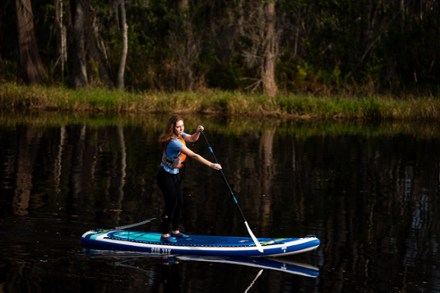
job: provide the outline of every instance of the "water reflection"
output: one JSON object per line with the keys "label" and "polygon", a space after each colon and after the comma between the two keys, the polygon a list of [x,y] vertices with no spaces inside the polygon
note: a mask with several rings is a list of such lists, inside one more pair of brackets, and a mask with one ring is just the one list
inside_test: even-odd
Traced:
{"label": "water reflection", "polygon": [[[112,262],[81,257],[79,242],[80,235],[91,228],[125,225],[158,215],[162,206],[161,195],[154,182],[161,150],[157,140],[162,123],[154,120],[113,123],[84,123],[80,121],[47,124],[29,123],[6,124],[0,128],[0,257],[1,287],[10,291],[21,290],[62,288],[62,283],[71,285],[80,291],[85,287],[103,291],[123,289],[160,291],[167,273],[174,280],[172,284],[187,292],[205,292],[207,288],[233,292],[232,280],[244,292],[256,278],[250,291],[284,292],[291,290],[314,292],[435,292],[440,290],[439,254],[440,196],[440,139],[434,125],[415,125],[413,131],[406,125],[364,125],[355,123],[327,124],[282,121],[242,122],[227,119],[214,126],[207,118],[199,118],[206,127],[209,139],[254,233],[262,237],[302,236],[313,232],[322,240],[318,251],[295,257],[295,261],[319,267],[320,273],[317,279],[302,278],[274,271],[259,274],[260,268],[246,268],[211,262],[206,263],[185,261],[165,272],[161,261],[157,259],[148,260],[141,264],[145,272],[135,274],[128,268],[116,268]],[[247,232],[221,177],[217,173],[191,162],[184,182],[185,194],[184,229],[193,234],[243,235]],[[201,141],[190,148],[209,157],[207,146]],[[152,222],[141,229],[158,230],[158,223]],[[194,118],[186,122],[188,129],[200,122]]]}

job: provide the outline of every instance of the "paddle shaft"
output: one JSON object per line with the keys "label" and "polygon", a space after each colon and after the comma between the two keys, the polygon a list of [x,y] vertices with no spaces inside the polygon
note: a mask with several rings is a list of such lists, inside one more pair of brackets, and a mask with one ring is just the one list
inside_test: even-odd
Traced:
{"label": "paddle shaft", "polygon": [[[234,193],[222,169],[220,171],[224,181],[228,188],[233,200],[237,207],[243,220],[246,227],[251,237],[255,243],[257,247],[260,252],[263,252],[263,249],[261,245],[253,233],[249,226],[242,210]],[[218,160],[203,131],[201,133],[207,145],[209,150],[213,157],[215,161],[215,163],[219,164]]]}

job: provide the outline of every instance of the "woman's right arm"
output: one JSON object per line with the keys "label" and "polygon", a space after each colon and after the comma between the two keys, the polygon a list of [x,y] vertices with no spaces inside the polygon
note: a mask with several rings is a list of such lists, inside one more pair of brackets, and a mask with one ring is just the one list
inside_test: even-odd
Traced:
{"label": "woman's right arm", "polygon": [[216,170],[221,170],[222,168],[220,164],[216,163],[214,163],[204,158],[191,150],[187,147],[185,146],[181,146],[183,147],[179,150],[183,153],[189,157],[190,157],[207,166]]}

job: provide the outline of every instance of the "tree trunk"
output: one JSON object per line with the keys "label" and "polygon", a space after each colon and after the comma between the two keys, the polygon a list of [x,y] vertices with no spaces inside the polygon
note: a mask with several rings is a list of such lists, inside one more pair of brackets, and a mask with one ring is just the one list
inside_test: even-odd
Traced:
{"label": "tree trunk", "polygon": [[19,60],[21,72],[19,73],[25,82],[29,84],[38,83],[42,81],[46,76],[46,72],[40,57],[37,41],[34,29],[32,6],[31,5],[31,0],[16,0],[17,27],[19,48]]}
{"label": "tree trunk", "polygon": [[73,69],[72,67],[73,75],[73,84],[74,88],[85,87],[88,83],[86,60],[85,35],[84,25],[85,23],[85,17],[83,1],[86,0],[72,0],[71,2],[73,22],[73,46],[72,44],[73,52]]}
{"label": "tree trunk", "polygon": [[172,58],[173,66],[170,73],[173,81],[173,88],[179,90],[193,90],[195,81],[193,66],[198,62],[199,54],[199,47],[195,38],[191,21],[189,1],[185,0],[179,0],[176,4],[176,13],[179,19],[174,23],[174,27],[168,38],[168,42],[173,51],[173,56]]}
{"label": "tree trunk", "polygon": [[62,0],[55,0],[55,18],[57,30],[57,38],[58,54],[58,58],[57,63],[60,62],[61,72],[61,79],[63,83],[64,81],[65,64],[67,60],[67,46],[66,27],[64,23],[64,8]]}
{"label": "tree trunk", "polygon": [[85,32],[84,36],[86,45],[85,51],[87,58],[85,65],[88,73],[88,84],[100,85],[104,83],[111,89],[115,83],[112,79],[109,72],[111,72],[111,66],[109,62],[107,50],[103,39],[101,36],[99,24],[98,12],[91,6],[89,2],[83,2],[84,18],[84,22]]}
{"label": "tree trunk", "polygon": [[126,20],[125,0],[120,0],[120,2],[118,6],[119,7],[120,15],[120,24],[122,36],[122,49],[121,56],[118,73],[117,81],[117,85],[118,89],[124,89],[124,75],[128,50],[128,26]]}
{"label": "tree trunk", "polygon": [[263,62],[261,76],[263,86],[263,90],[265,94],[271,97],[275,96],[277,93],[277,85],[275,79],[275,65],[277,46],[277,39],[275,27],[276,16],[275,7],[275,1],[270,1],[265,5],[264,12],[266,21],[265,36],[264,34]]}
{"label": "tree trunk", "polygon": [[260,89],[267,95],[271,97],[277,95],[277,86],[275,80],[275,63],[277,52],[277,34],[275,29],[276,17],[274,0],[266,0],[257,2],[247,1],[240,2],[244,20],[242,25],[243,29],[243,39],[247,41],[244,46],[243,54],[246,65],[250,68],[255,70],[255,75],[251,77],[257,80],[247,88]]}

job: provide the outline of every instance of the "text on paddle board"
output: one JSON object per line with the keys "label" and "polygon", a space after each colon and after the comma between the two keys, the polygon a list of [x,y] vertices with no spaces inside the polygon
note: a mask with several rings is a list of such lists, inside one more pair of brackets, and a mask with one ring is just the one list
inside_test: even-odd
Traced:
{"label": "text on paddle board", "polygon": [[151,249],[151,253],[158,254],[171,254],[171,249],[167,248],[152,247]]}

